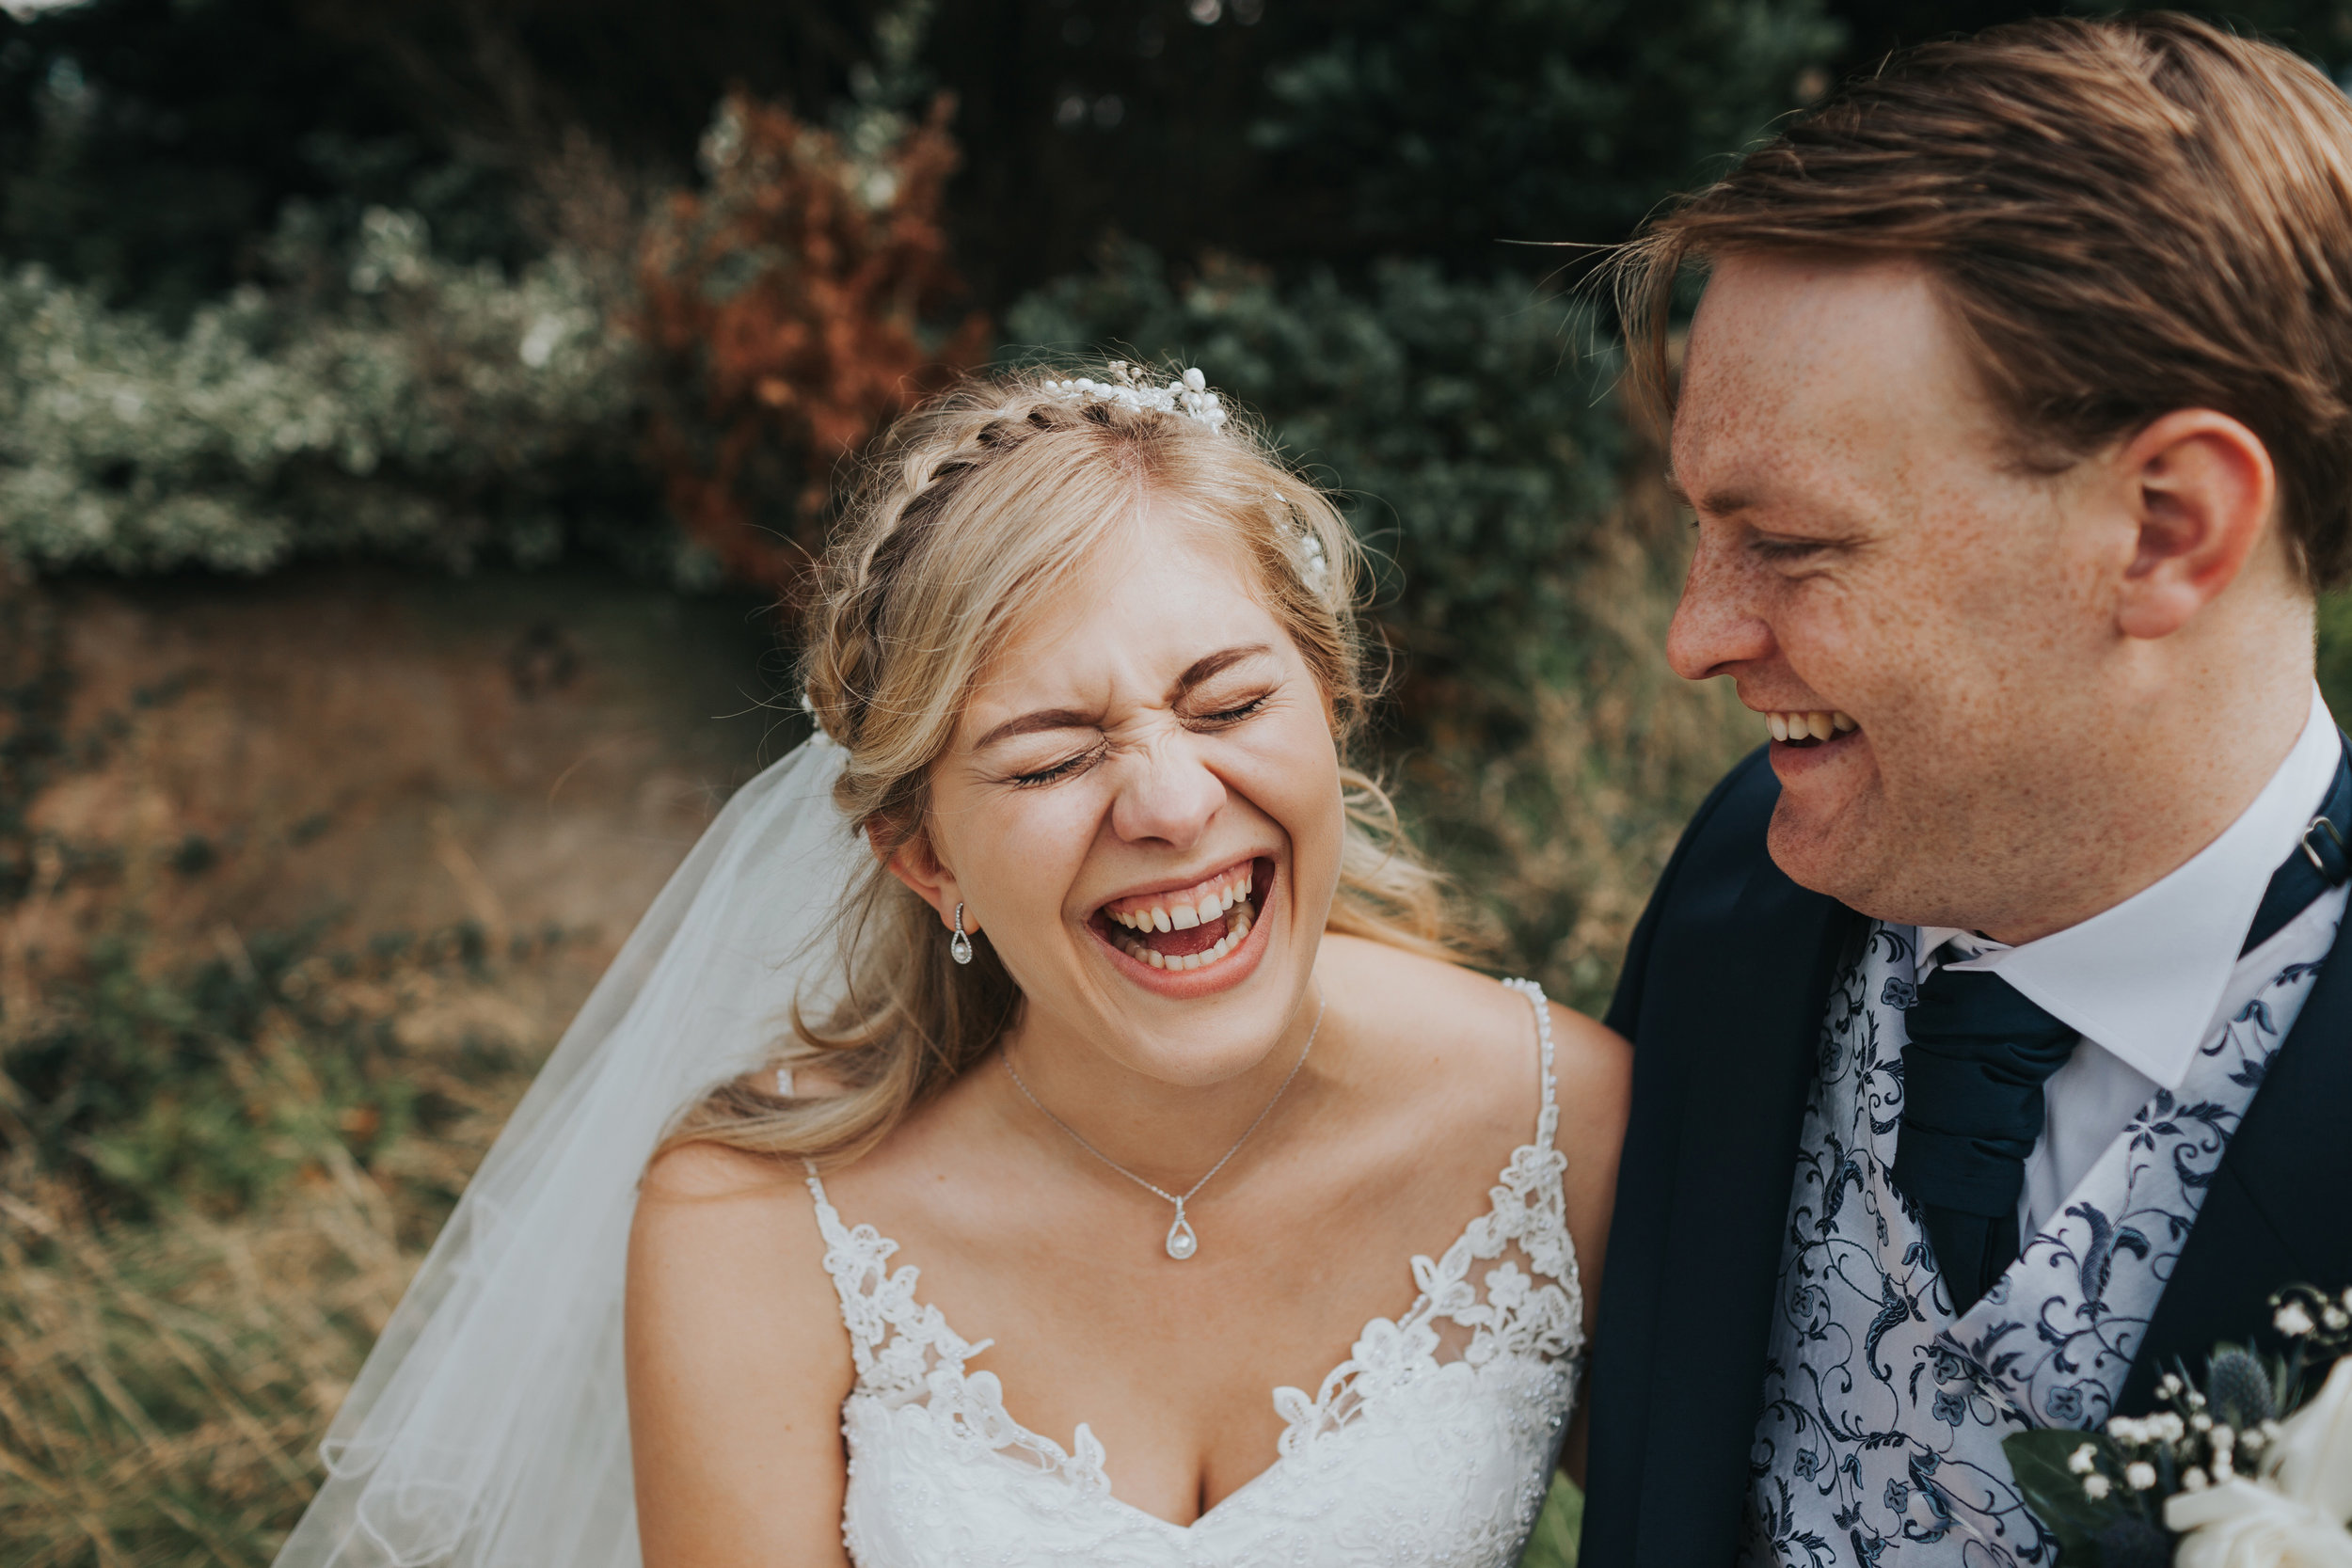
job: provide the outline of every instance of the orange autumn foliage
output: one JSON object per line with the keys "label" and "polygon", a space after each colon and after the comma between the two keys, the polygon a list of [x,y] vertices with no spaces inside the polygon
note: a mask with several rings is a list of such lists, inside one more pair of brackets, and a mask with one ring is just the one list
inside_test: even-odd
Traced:
{"label": "orange autumn foliage", "polygon": [[727,99],[705,146],[706,188],[675,195],[648,227],[639,261],[644,332],[658,371],[649,436],[675,517],[736,579],[791,591],[821,541],[834,470],[898,414],[985,358],[992,340],[989,323],[976,312],[943,329],[962,293],[940,217],[944,188],[961,155],[946,128],[953,105],[944,95],[889,148],[861,159],[834,135],[739,92]]}

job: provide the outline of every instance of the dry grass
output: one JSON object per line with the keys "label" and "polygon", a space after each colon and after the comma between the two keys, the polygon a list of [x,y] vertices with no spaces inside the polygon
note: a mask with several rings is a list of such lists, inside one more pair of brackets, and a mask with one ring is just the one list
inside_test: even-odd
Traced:
{"label": "dry grass", "polygon": [[373,1114],[365,1104],[337,1109],[310,1069],[310,1053],[342,1048],[310,1038],[281,1017],[236,1069],[257,1135],[278,1142],[290,1174],[251,1209],[215,1215],[202,1204],[168,1202],[151,1222],[107,1222],[73,1185],[38,1169],[21,1144],[0,1173],[0,1534],[11,1568],[183,1563],[265,1564],[317,1482],[316,1443],[443,1215],[524,1086],[548,1020],[516,1002],[517,976],[456,982],[423,969],[327,988],[312,1001],[350,1024],[400,1021],[399,1071],[442,1108],[430,1132],[421,1124],[356,1156]]}
{"label": "dry grass", "polygon": [[743,708],[756,639],[679,621],[674,604],[593,581],[430,582],[386,574],[321,574],[256,585],[0,591],[0,1562],[9,1567],[267,1563],[316,1485],[318,1440],[431,1240],[592,975],[728,785],[750,769],[749,748],[686,720]]}

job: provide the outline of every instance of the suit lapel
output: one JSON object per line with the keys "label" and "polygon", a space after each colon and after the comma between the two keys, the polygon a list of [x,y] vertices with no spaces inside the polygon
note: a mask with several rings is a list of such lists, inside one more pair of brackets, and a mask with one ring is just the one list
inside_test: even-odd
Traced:
{"label": "suit lapel", "polygon": [[2270,1338],[2268,1294],[2287,1284],[2306,1282],[2335,1291],[2352,1282],[2352,959],[2340,930],[2337,944],[2286,1040],[2280,1045],[2221,1163],[2119,1401],[2118,1409],[2133,1415],[2153,1407],[2153,1381],[2181,1359],[2197,1371],[2216,1343]]}
{"label": "suit lapel", "polygon": [[1650,940],[1661,960],[1644,974],[1635,1035],[1635,1105],[1620,1180],[1596,1391],[1597,1438],[1617,1451],[1594,1453],[1595,1506],[1615,1516],[1603,1530],[1612,1546],[1595,1561],[1722,1562],[1735,1550],[1800,1128],[1830,983],[1861,919],[1828,898],[1796,886],[1769,861],[1763,836],[1779,790],[1767,768],[1755,768],[1693,845]]}

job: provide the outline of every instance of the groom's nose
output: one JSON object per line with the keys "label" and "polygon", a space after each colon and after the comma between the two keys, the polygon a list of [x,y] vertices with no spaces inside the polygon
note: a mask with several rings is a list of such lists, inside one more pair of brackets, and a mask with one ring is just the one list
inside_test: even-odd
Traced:
{"label": "groom's nose", "polygon": [[1769,623],[1759,614],[1749,576],[1736,546],[1709,540],[1703,526],[1666,641],[1669,663],[1681,677],[1695,681],[1737,673],[1740,666],[1763,660],[1772,654],[1775,643]]}

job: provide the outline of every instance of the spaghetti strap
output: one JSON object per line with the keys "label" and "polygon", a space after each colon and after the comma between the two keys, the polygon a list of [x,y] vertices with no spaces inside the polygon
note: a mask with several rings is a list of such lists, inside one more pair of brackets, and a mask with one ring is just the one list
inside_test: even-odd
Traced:
{"label": "spaghetti strap", "polygon": [[1541,986],[1532,979],[1515,978],[1502,982],[1506,988],[1519,992],[1533,1007],[1539,1050],[1540,1107],[1535,1146],[1548,1152],[1552,1149],[1556,1137],[1558,1117],[1553,1034],[1548,1000]]}

